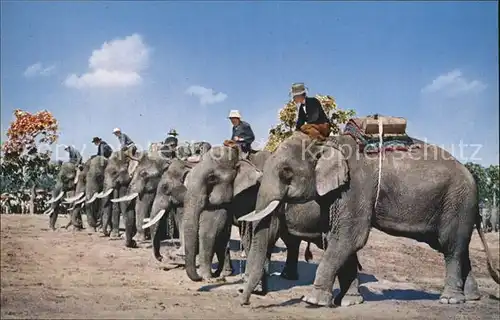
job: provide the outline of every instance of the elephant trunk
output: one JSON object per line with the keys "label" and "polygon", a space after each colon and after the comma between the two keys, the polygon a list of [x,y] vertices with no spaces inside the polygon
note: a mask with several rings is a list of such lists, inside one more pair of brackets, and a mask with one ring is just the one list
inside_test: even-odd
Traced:
{"label": "elephant trunk", "polygon": [[[271,189],[262,184],[258,194],[255,213],[262,217],[255,219],[243,220],[246,221],[255,221],[252,225],[253,231],[247,264],[249,267],[248,280],[241,296],[241,303],[245,305],[249,304],[251,294],[255,289],[261,279],[263,279],[265,265],[269,247],[271,234],[270,230],[272,214],[280,204],[286,192],[286,188],[281,188],[282,192],[278,195],[277,192],[269,192]],[[273,190],[280,190],[279,187]]]}
{"label": "elephant trunk", "polygon": [[199,190],[188,190],[186,196],[186,201],[184,207],[184,215],[183,219],[185,255],[186,268],[186,272],[189,278],[193,281],[201,281],[202,277],[197,273],[196,266],[196,255],[198,251],[199,233],[199,223],[201,212],[205,204],[206,198],[205,193]]}

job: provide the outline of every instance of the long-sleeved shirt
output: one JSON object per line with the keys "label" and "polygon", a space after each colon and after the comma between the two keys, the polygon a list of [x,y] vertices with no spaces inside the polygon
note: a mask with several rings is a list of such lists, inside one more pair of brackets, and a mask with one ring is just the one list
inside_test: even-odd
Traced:
{"label": "long-sleeved shirt", "polygon": [[69,162],[76,164],[78,164],[77,165],[82,163],[82,157],[79,151],[78,151],[74,148],[71,146],[69,146],[67,151],[69,154]]}
{"label": "long-sleeved shirt", "polygon": [[118,137],[122,149],[126,148],[134,144],[134,143],[125,133],[121,133]]}
{"label": "long-sleeved shirt", "polygon": [[305,104],[301,104],[299,108],[297,121],[296,126],[296,130],[300,130],[301,126],[307,123],[310,124],[320,124],[329,123],[329,120],[319,100],[313,97],[306,97]]}
{"label": "long-sleeved shirt", "polygon": [[[255,138],[251,125],[244,121],[240,121],[240,123],[232,128],[232,137],[231,139],[235,141],[246,149],[249,149],[252,142],[253,143],[255,139]],[[235,137],[238,137],[243,140],[237,141],[235,140]]]}
{"label": "long-sleeved shirt", "polygon": [[99,156],[104,156],[105,158],[109,158],[111,155],[113,151],[111,147],[105,141],[101,141],[98,146],[98,151],[96,155]]}

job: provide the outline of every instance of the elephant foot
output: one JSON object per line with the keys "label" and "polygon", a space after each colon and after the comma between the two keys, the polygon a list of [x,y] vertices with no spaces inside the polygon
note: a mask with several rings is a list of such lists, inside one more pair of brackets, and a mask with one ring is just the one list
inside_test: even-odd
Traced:
{"label": "elephant foot", "polygon": [[131,241],[127,241],[125,245],[128,248],[138,248],[137,243],[135,240],[129,240]]}
{"label": "elephant foot", "polygon": [[212,277],[213,278],[209,278],[205,280],[207,283],[212,284],[218,284],[225,283],[227,282],[225,277],[220,277],[216,278]]}
{"label": "elephant foot", "polygon": [[180,247],[174,254],[177,256],[181,257],[185,257],[185,251],[184,247]]}
{"label": "elephant foot", "polygon": [[456,291],[449,290],[445,289],[445,291],[441,294],[439,302],[442,304],[460,304],[465,302],[466,301],[465,296],[463,293]]}
{"label": "elephant foot", "polygon": [[147,238],[145,234],[138,234],[136,238],[139,243],[143,243],[147,242]]}
{"label": "elephant foot", "polygon": [[334,300],[334,305],[338,306],[342,306],[344,307],[356,305],[361,304],[364,302],[364,298],[359,293],[357,294],[347,294],[341,299],[337,299],[337,296]]}
{"label": "elephant foot", "polygon": [[231,267],[231,269],[227,268],[229,269],[225,269],[221,272],[221,276],[224,277],[230,276],[233,275],[234,271]]}
{"label": "elephant foot", "polygon": [[298,274],[296,270],[294,271],[290,271],[286,266],[281,273],[280,276],[280,277],[287,280],[298,280],[299,278]]}
{"label": "elephant foot", "polygon": [[114,231],[110,233],[110,239],[108,240],[117,240],[121,239],[119,232]]}
{"label": "elephant foot", "polygon": [[[252,292],[252,294],[261,295],[265,295],[263,294],[267,293],[264,289],[262,283],[262,281],[259,281],[259,282],[255,288]],[[238,287],[238,291],[240,294],[243,293],[246,285],[246,281],[244,278],[244,284]]]}
{"label": "elephant foot", "polygon": [[83,231],[83,226],[72,226],[71,230],[74,232],[79,232]]}
{"label": "elephant foot", "polygon": [[163,260],[163,256],[160,254],[156,254],[154,255],[157,261],[162,262]]}
{"label": "elephant foot", "polygon": [[309,295],[305,296],[301,300],[311,305],[322,307],[331,307],[332,305],[332,296],[333,296],[331,291],[326,291],[321,289],[313,288]]}
{"label": "elephant foot", "polygon": [[470,272],[466,280],[466,282],[464,288],[464,293],[466,301],[476,301],[481,299],[481,295],[476,281],[474,277],[473,277],[471,273]]}

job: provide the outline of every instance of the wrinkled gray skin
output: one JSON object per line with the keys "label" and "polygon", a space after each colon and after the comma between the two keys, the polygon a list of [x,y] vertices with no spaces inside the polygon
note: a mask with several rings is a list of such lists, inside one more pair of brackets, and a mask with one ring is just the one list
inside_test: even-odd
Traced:
{"label": "wrinkled gray skin", "polygon": [[492,206],[488,206],[488,207],[483,209],[482,212],[482,226],[485,233],[493,231],[496,232],[500,231],[499,230],[499,215],[498,208]]}
{"label": "wrinkled gray skin", "polygon": [[171,163],[171,160],[161,155],[161,152],[142,153],[139,157],[134,159],[138,164],[135,170],[126,195],[119,199],[113,200],[119,203],[125,203],[135,209],[127,211],[126,223],[126,247],[137,247],[136,242],[132,239],[137,233],[137,239],[142,242],[147,241],[147,233],[141,228],[145,218],[149,218],[152,205],[155,198],[157,186],[163,173]]}
{"label": "wrinkled gray skin", "polygon": [[[97,195],[97,199],[101,199],[102,214],[102,228],[104,236],[110,236],[115,239],[119,238],[120,213],[125,217],[125,225],[127,225],[127,214],[135,209],[127,204],[127,202],[122,202],[115,204],[110,200],[122,197],[126,195],[129,184],[131,180],[131,176],[128,171],[128,165],[131,160],[121,151],[115,151],[107,161],[107,164],[104,170],[104,178],[103,191]],[[111,229],[111,234],[109,234],[108,230],[109,226]]]}
{"label": "wrinkled gray skin", "polygon": [[62,201],[65,193],[68,196],[72,196],[75,190],[76,182],[76,166],[72,163],[66,162],[61,165],[61,167],[57,177],[56,184],[54,188],[52,194],[52,198],[47,202],[52,205],[48,212],[50,214],[49,223],[49,227],[53,230],[55,230],[55,225],[57,220],[60,207]]}
{"label": "wrinkled gray skin", "polygon": [[[257,167],[262,167],[270,153],[266,151],[261,151],[251,155],[250,161],[239,160],[238,151],[232,148],[224,147],[214,147],[202,157],[201,161],[192,169],[186,179],[186,192],[184,202],[184,209],[183,224],[186,260],[186,271],[189,278],[194,281],[200,281],[210,277],[209,269],[202,266],[211,262],[213,255],[213,250],[228,250],[227,246],[234,217],[250,212],[254,209],[256,192],[261,174]],[[205,225],[212,226],[216,224],[223,225],[221,218],[225,219],[225,228],[219,239],[199,239],[200,233],[205,231]],[[201,277],[197,272],[195,264],[195,258],[198,251],[198,243],[200,247],[199,253],[203,255],[204,262],[200,261]],[[215,210],[223,210],[225,215],[209,217],[206,213]],[[241,231],[244,248],[249,246],[245,244],[245,233]]]}
{"label": "wrinkled gray skin", "polygon": [[328,236],[328,246],[318,267],[312,291],[303,300],[311,305],[332,306],[332,288],[337,275],[339,279],[341,292],[334,302],[338,305],[357,276],[356,253],[366,244],[371,226],[391,235],[408,237],[427,244],[444,255],[446,266],[445,286],[440,299],[441,303],[457,303],[481,298],[472,272],[468,249],[472,231],[476,227],[486,251],[490,275],[498,283],[500,279],[498,271],[493,269],[491,256],[480,225],[477,189],[474,179],[468,170],[448,153],[440,148],[419,141],[422,147],[411,152],[387,152],[383,162],[379,198],[375,209],[378,180],[378,156],[359,154],[357,144],[350,135],[331,138],[339,147],[313,145],[309,137],[297,131],[282,143],[266,163],[257,201],[256,212],[261,220],[254,223],[254,231],[248,262],[250,269],[249,278],[242,296],[242,304],[248,304],[252,292],[262,276],[266,248],[269,244],[268,230],[277,204],[284,202],[291,203],[301,203],[317,199],[323,213],[332,210],[332,227]]}
{"label": "wrinkled gray skin", "polygon": [[[81,213],[84,209],[87,216],[87,221],[90,227],[96,231],[97,226],[102,225],[103,207],[103,201],[96,196],[103,191],[104,175],[108,160],[102,156],[96,156],[86,161],[80,171],[75,191],[75,196],[69,199],[67,197],[66,201],[72,205],[71,223],[77,230],[82,228],[81,221]],[[107,210],[111,210],[111,206],[108,206]],[[111,214],[108,211],[108,216]]]}

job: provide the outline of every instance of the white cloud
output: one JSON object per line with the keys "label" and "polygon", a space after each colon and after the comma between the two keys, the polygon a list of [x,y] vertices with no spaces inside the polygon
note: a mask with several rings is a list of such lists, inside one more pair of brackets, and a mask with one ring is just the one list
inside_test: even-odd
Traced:
{"label": "white cloud", "polygon": [[227,96],[225,93],[220,92],[216,92],[212,89],[203,87],[204,86],[200,86],[194,85],[196,86],[191,86],[187,89],[185,93],[194,96],[198,97],[201,105],[206,105],[218,103],[223,101],[226,100]]}
{"label": "white cloud", "polygon": [[40,62],[38,62],[34,64],[26,68],[26,69],[23,73],[25,77],[29,78],[37,76],[47,76],[52,75],[55,69],[55,65],[45,66]]}
{"label": "white cloud", "polygon": [[115,39],[109,42],[105,42],[100,49],[94,50],[89,60],[89,72],[81,75],[72,74],[67,77],[64,83],[66,86],[81,89],[81,88],[102,87],[128,87],[137,85],[142,82],[141,72],[148,67],[151,48],[144,43],[141,35],[137,34],[133,34],[121,39]]}
{"label": "white cloud", "polygon": [[465,78],[460,70],[456,69],[448,73],[439,76],[421,90],[422,93],[433,93],[440,92],[444,94],[449,97],[454,97],[462,94],[471,93],[477,93],[482,91],[486,88],[485,84],[478,80],[469,80]]}

